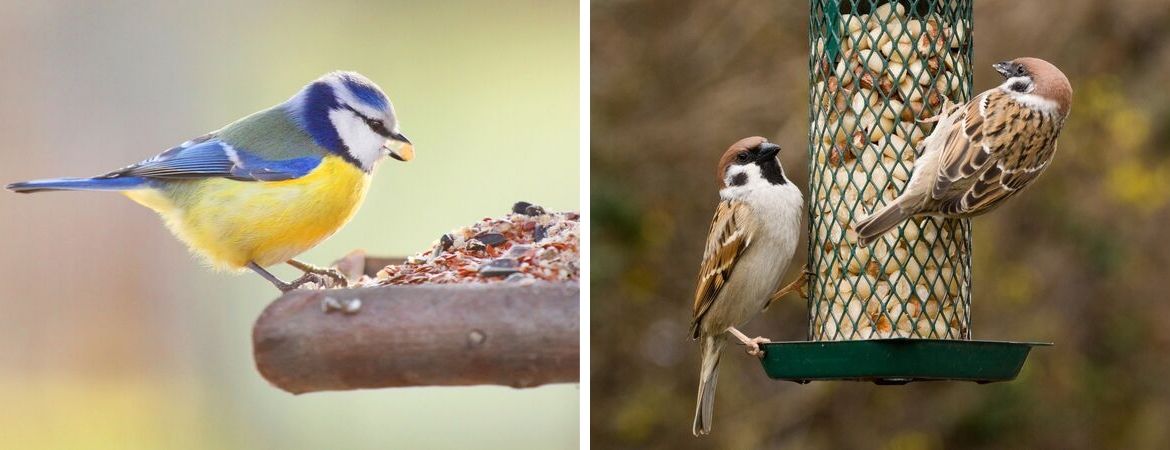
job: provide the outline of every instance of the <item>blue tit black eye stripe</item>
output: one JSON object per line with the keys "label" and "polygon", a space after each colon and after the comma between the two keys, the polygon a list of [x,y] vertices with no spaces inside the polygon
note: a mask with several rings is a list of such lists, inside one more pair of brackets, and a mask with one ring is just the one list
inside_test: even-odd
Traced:
{"label": "blue tit black eye stripe", "polygon": [[371,130],[380,135],[388,138],[393,136],[390,130],[386,128],[385,124],[380,120],[371,118],[348,105],[343,104],[342,106],[352,112],[364,121]]}

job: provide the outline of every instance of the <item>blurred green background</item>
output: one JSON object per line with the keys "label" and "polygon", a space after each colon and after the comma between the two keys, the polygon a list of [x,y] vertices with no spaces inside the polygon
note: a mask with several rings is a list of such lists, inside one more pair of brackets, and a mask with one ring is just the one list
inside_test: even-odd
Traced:
{"label": "blurred green background", "polygon": [[[0,2],[0,182],[43,177],[94,175],[135,162],[257,110],[284,101],[306,83],[333,69],[357,70],[384,87],[397,108],[403,129],[416,144],[417,158],[408,165],[389,160],[380,167],[365,204],[352,223],[302,259],[324,265],[357,247],[376,255],[403,255],[424,249],[445,231],[505,212],[521,198],[557,210],[579,209],[579,7],[577,1],[211,2],[82,1]],[[22,196],[0,191],[0,448],[169,448],[347,448],[576,448],[579,434],[579,387],[563,384],[523,390],[500,387],[406,389],[290,395],[269,386],[254,369],[251,357],[251,323],[277,292],[259,276],[215,273],[205,268],[171,237],[153,213],[115,194],[69,193]],[[277,275],[291,277],[295,272],[282,267]]]}
{"label": "blurred green background", "polygon": [[[1017,381],[1002,384],[922,383],[893,388],[846,382],[801,385],[767,380],[759,364],[731,345],[722,361],[712,435],[699,440],[690,435],[698,368],[698,345],[687,339],[695,277],[718,190],[713,170],[721,153],[736,139],[758,133],[783,146],[782,161],[798,185],[807,186],[808,104],[808,3],[747,0],[598,0],[592,7],[592,281],[592,444],[601,448],[742,448],[857,449],[1024,448],[1170,448],[1170,301],[1165,282],[1170,260],[1170,206],[1170,96],[1166,95],[1170,58],[1170,9],[1163,0],[1028,2],[985,0],[975,1],[974,87],[977,93],[1003,81],[989,65],[1018,56],[1041,56],[1064,69],[1076,93],[1054,164],[1028,192],[974,222],[973,332],[978,339],[1054,341],[1056,346],[1035,351]],[[743,332],[783,340],[804,340],[807,332],[807,305],[792,296],[748,325]]]}

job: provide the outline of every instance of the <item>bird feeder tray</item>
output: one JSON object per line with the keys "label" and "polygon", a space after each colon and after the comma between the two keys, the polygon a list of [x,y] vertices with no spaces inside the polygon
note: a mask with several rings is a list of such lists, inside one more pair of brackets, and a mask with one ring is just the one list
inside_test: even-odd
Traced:
{"label": "bird feeder tray", "polygon": [[765,353],[761,363],[769,378],[802,383],[831,380],[868,381],[881,385],[898,385],[916,381],[956,380],[972,381],[980,384],[1012,380],[1018,375],[1032,347],[1053,345],[1048,343],[894,338],[884,339],[821,342],[782,342],[762,344]]}
{"label": "bird feeder tray", "polygon": [[[553,383],[576,383],[579,376],[579,322],[580,294],[578,281],[511,282],[395,285],[333,289],[298,289],[284,294],[270,304],[258,318],[253,329],[254,360],[261,375],[278,388],[294,394],[323,391],[420,386],[502,385],[520,388]],[[372,277],[386,265],[402,263],[404,258],[365,257],[364,274]]]}

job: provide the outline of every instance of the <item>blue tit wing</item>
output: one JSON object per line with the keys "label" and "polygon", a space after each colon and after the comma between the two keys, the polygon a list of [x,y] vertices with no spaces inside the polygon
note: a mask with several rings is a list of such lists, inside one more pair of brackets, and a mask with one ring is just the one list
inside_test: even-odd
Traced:
{"label": "blue tit wing", "polygon": [[244,181],[276,181],[298,178],[312,171],[329,152],[318,145],[313,138],[301,129],[284,108],[277,106],[253,114],[226,126],[220,130],[191,140],[144,161],[97,177],[43,179],[10,184],[6,188],[18,192],[32,192],[66,190],[120,191],[151,187],[155,181],[220,177]]}
{"label": "blue tit wing", "polygon": [[321,161],[321,156],[316,154],[282,159],[270,159],[244,148],[234,146],[219,138],[213,133],[191,140],[149,159],[99,177],[104,178],[136,177],[163,180],[220,177],[243,181],[277,181],[298,178],[312,171]]}

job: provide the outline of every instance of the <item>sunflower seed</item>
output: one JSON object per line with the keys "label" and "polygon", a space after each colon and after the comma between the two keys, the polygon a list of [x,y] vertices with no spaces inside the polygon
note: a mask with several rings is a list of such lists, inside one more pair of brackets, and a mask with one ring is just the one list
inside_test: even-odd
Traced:
{"label": "sunflower seed", "polygon": [[519,272],[519,262],[512,258],[504,257],[493,260],[479,268],[479,275],[486,277],[504,277]]}
{"label": "sunflower seed", "polygon": [[508,240],[502,233],[488,232],[477,234],[474,238],[483,244],[489,246],[499,246]]}

